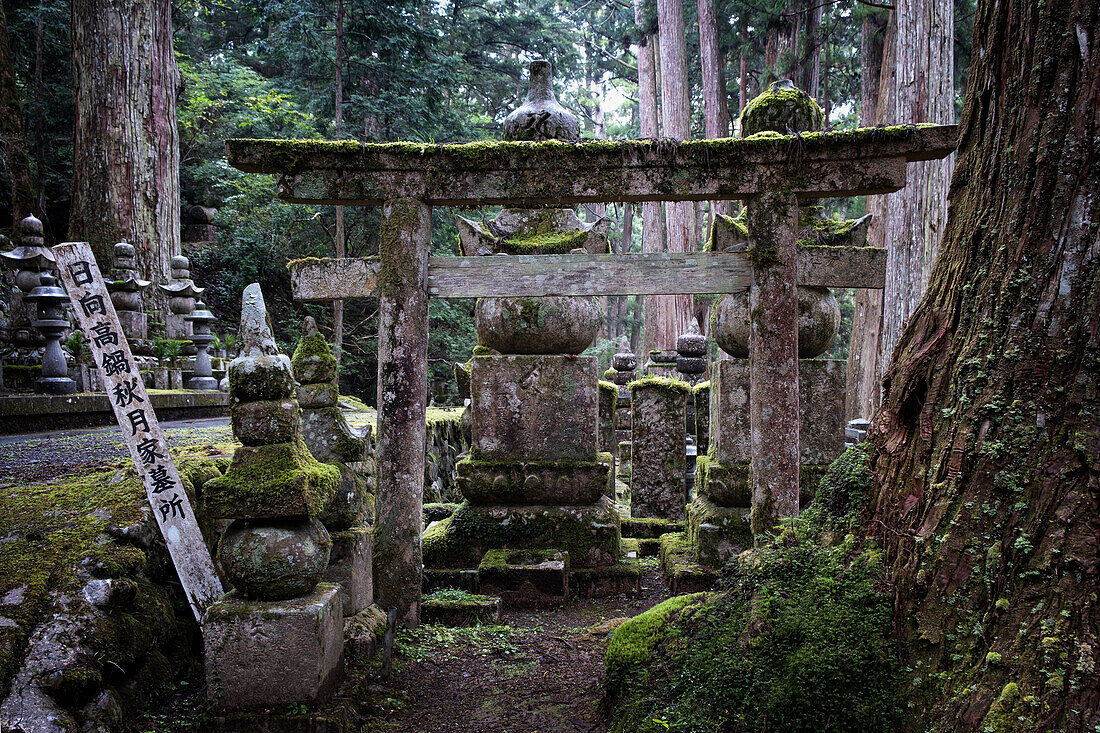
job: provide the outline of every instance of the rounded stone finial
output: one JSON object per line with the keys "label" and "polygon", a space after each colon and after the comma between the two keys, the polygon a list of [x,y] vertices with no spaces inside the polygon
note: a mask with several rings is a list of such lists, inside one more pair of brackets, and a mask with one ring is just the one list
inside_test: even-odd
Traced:
{"label": "rounded stone finial", "polygon": [[122,241],[114,245],[114,254],[116,258],[121,258],[126,259],[135,257],[135,249],[133,245],[125,241]]}
{"label": "rounded stone finial", "polygon": [[[839,330],[840,322],[840,308],[835,297],[828,288],[817,286],[798,286],[796,290],[798,301],[798,356],[802,359],[814,358],[825,352],[831,345]],[[722,296],[716,301],[711,312],[712,333],[720,348],[735,358],[747,358],[749,354],[749,337],[751,326],[747,292]]]}
{"label": "rounded stone finial", "polygon": [[638,359],[636,355],[630,350],[629,342],[625,336],[622,336],[620,340],[619,351],[612,356],[612,366],[615,370],[623,372],[631,372],[636,368]]}
{"label": "rounded stone finial", "polygon": [[178,255],[171,258],[170,263],[170,268],[174,270],[189,270],[189,260],[186,256]]}
{"label": "rounded stone finial", "polygon": [[19,244],[26,247],[37,247],[44,245],[44,229],[42,221],[31,214],[19,222]]}
{"label": "rounded stone finial", "polygon": [[578,117],[558,103],[552,87],[552,66],[547,60],[536,60],[531,63],[530,67],[528,92],[524,103],[505,118],[503,125],[503,138],[507,141],[542,141],[551,139],[576,140],[580,138],[580,125]]}
{"label": "rounded stone finial", "polygon": [[746,137],[762,132],[774,132],[782,134],[809,132],[821,129],[824,123],[824,112],[818,103],[810,96],[798,88],[789,80],[775,81],[762,93],[747,104],[741,114],[741,136]]}
{"label": "rounded stone finial", "polygon": [[598,332],[600,324],[599,302],[595,297],[573,296],[548,296],[537,298],[513,297],[480,298],[475,307],[475,315],[478,343],[506,354],[579,354],[590,345]]}
{"label": "rounded stone finial", "polygon": [[694,317],[691,317],[685,332],[679,335],[676,342],[676,349],[679,355],[685,357],[702,357],[706,355],[707,345],[707,338],[700,331],[697,323]]}

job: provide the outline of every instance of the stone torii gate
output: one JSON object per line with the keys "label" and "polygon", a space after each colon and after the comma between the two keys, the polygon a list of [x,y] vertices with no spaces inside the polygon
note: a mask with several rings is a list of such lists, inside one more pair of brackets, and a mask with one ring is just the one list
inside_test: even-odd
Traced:
{"label": "stone torii gate", "polygon": [[[753,502],[774,518],[797,515],[799,498],[798,313],[795,285],[883,288],[886,250],[863,247],[797,246],[799,203],[822,198],[891,193],[905,187],[907,162],[946,158],[956,147],[957,126],[922,125],[700,141],[485,142],[441,145],[405,143],[368,144],[346,141],[227,140],[229,163],[245,172],[277,174],[279,196],[289,202],[351,206],[383,206],[378,257],[330,260],[306,259],[289,263],[295,297],[306,301],[379,296],[378,482],[375,563],[376,598],[383,607],[398,607],[406,625],[417,624],[421,582],[420,530],[424,462],[429,297],[693,294],[749,292],[752,327],[749,352],[752,467],[755,484]],[[432,206],[475,207],[497,204],[513,207],[617,202],[735,200],[746,204],[750,247],[741,253],[666,253],[631,255],[542,255],[498,257],[429,257]]]}

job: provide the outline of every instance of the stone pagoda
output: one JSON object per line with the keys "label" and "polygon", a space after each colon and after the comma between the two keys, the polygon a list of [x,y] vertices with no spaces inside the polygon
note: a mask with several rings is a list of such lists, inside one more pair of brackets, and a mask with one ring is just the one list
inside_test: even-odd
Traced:
{"label": "stone pagoda", "polygon": [[[747,292],[721,296],[711,310],[711,331],[724,356],[712,369],[709,418],[710,428],[708,453],[698,459],[697,497],[688,508],[687,539],[699,564],[714,567],[753,544],[752,510],[754,481],[751,466],[749,341],[752,322]],[[835,297],[827,287],[798,285],[798,311],[800,503],[806,504],[828,465],[844,450],[844,409],[846,362],[821,358],[837,336],[841,314]],[[742,125],[745,134],[763,136],[820,130],[825,117],[814,100],[788,82],[778,82],[745,107]],[[826,218],[820,206],[800,206],[798,246],[864,246],[870,217],[849,221]],[[716,251],[745,251],[749,235],[744,218],[716,217],[708,247]]]}
{"label": "stone pagoda", "polygon": [[16,289],[9,295],[8,309],[4,316],[6,334],[1,334],[11,344],[12,350],[5,358],[6,363],[29,367],[37,362],[39,351],[46,343],[43,336],[36,331],[31,322],[39,319],[36,307],[25,299],[30,292],[41,285],[41,274],[56,268],[53,254],[44,244],[42,221],[33,216],[28,216],[16,225],[15,246],[11,251],[0,252],[0,265],[13,270]]}
{"label": "stone pagoda", "polygon": [[338,684],[343,671],[343,606],[339,585],[320,582],[330,562],[331,538],[320,517],[329,509],[341,477],[339,468],[316,461],[299,435],[299,414],[290,359],[279,351],[272,334],[260,287],[254,283],[244,290],[240,334],[240,355],[229,365],[233,434],[241,442],[225,475],[205,483],[203,501],[208,519],[232,520],[219,541],[218,558],[225,578],[235,589],[209,608],[204,625],[207,683],[210,695],[223,710],[252,710],[312,702]]}
{"label": "stone pagoda", "polygon": [[[429,574],[478,568],[482,592],[500,594],[509,602],[522,605],[561,601],[567,593],[570,570],[582,593],[614,592],[637,583],[637,569],[621,564],[619,517],[613,507],[613,458],[598,451],[598,370],[596,357],[579,356],[595,339],[601,319],[596,297],[482,297],[475,308],[479,347],[470,370],[472,441],[470,455],[456,466],[458,486],[466,500],[451,517],[433,525],[423,536],[423,558]],[[491,223],[459,219],[464,251],[469,255],[540,254],[607,251],[605,221],[594,225],[580,223],[572,209],[507,209]],[[578,139],[580,123],[553,98],[548,62],[533,62],[527,102],[505,119],[504,138],[510,140]]]}
{"label": "stone pagoda", "polygon": [[340,471],[340,480],[333,501],[321,518],[332,539],[331,559],[324,577],[327,581],[340,584],[346,618],[365,610],[373,601],[372,566],[372,526],[374,519],[374,494],[375,466],[371,446],[369,425],[363,432],[351,427],[340,410],[336,359],[312,317],[306,317],[302,337],[293,354],[292,365],[298,384],[297,397],[301,410],[299,425],[302,438],[312,455],[320,461],[335,465]]}
{"label": "stone pagoda", "polygon": [[190,340],[192,333],[191,323],[187,318],[195,309],[196,299],[206,289],[197,286],[190,277],[189,258],[178,254],[170,259],[170,281],[158,286],[168,300],[168,312],[164,314],[164,318],[167,338],[179,340]]}

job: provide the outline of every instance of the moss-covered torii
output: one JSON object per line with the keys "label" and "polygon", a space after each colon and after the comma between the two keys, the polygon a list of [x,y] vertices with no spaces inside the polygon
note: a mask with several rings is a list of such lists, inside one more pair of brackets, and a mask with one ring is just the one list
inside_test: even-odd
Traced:
{"label": "moss-covered torii", "polygon": [[[394,545],[376,556],[376,573],[383,562],[394,564],[375,580],[379,601],[399,606],[406,624],[415,625],[420,592],[419,509],[423,468],[428,297],[714,293],[742,291],[756,283],[760,330],[767,333],[753,359],[753,412],[761,437],[756,481],[767,487],[767,513],[775,518],[798,514],[797,328],[796,283],[881,288],[882,249],[796,246],[799,205],[818,198],[893,192],[905,186],[907,162],[943,158],[955,149],[956,126],[921,125],[784,135],[768,131],[749,138],[696,141],[487,142],[439,145],[409,143],[363,144],[347,141],[229,140],[229,163],[246,172],[277,174],[279,197],[292,202],[346,205],[384,205],[379,258],[298,261],[290,264],[296,298],[313,301],[381,295],[383,316],[379,344],[379,540],[387,534]],[[768,259],[743,253],[616,255],[533,255],[495,258],[491,269],[480,257],[428,258],[431,205],[478,207],[490,204],[524,207],[592,202],[716,200],[740,199],[746,203],[754,253],[772,252]]]}

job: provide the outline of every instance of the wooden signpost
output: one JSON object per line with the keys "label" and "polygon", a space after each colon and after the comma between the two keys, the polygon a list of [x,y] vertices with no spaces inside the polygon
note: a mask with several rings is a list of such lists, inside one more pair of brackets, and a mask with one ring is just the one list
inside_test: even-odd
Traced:
{"label": "wooden signpost", "polygon": [[146,489],[148,499],[195,617],[200,623],[207,607],[224,594],[186,492],[160,427],[100,272],[88,242],[70,242],[53,247],[61,278],[68,292],[75,314],[92,352],[132,459]]}

